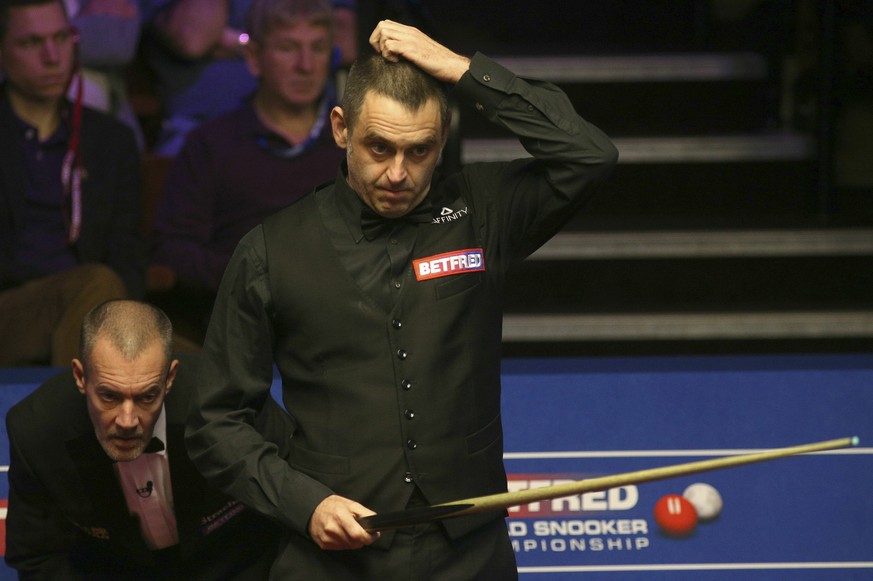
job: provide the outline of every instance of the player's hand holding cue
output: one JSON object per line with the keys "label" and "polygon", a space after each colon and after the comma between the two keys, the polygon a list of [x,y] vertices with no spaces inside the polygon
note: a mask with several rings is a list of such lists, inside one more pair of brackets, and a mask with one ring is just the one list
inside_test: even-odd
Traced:
{"label": "player's hand holding cue", "polygon": [[337,495],[332,495],[323,500],[316,508],[310,520],[309,528],[310,536],[322,550],[334,550],[357,549],[370,544],[379,538],[380,534],[367,532],[358,522],[356,517],[374,515],[373,511],[356,502]]}
{"label": "player's hand holding cue", "polygon": [[388,20],[383,20],[376,27],[369,40],[372,47],[388,61],[397,62],[402,58],[413,63],[428,74],[443,82],[456,84],[464,73],[469,69],[470,59],[454,52],[435,41],[417,29]]}

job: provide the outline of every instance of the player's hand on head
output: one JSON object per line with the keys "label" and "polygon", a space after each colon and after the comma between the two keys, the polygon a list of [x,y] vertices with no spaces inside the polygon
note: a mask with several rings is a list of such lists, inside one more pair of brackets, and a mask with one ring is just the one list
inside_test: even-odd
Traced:
{"label": "player's hand on head", "polygon": [[359,549],[372,543],[380,537],[379,533],[371,533],[363,529],[356,518],[374,515],[373,511],[356,502],[337,495],[332,495],[323,500],[316,508],[310,520],[309,529],[311,537],[322,550],[336,550]]}
{"label": "player's hand on head", "polygon": [[391,62],[397,62],[402,58],[411,62],[432,76],[443,82],[456,83],[469,68],[470,59],[452,51],[434,40],[416,28],[388,20],[382,20],[376,27],[370,37],[369,41],[374,50]]}

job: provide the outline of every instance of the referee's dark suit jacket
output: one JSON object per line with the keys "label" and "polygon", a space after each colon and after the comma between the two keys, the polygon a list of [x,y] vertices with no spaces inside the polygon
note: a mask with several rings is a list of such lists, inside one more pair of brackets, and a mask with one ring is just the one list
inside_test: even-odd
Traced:
{"label": "referee's dark suit jacket", "polygon": [[[167,419],[167,448],[180,543],[173,549],[149,551],[142,538],[136,520],[130,516],[111,461],[99,444],[84,401],[69,370],[54,376],[9,411],[6,421],[10,444],[9,497],[6,556],[7,564],[18,569],[21,579],[200,579],[204,580],[267,579],[281,532],[278,526],[207,486],[188,458],[184,445],[184,424],[197,370],[196,355],[184,355],[180,359],[176,380],[165,400]],[[293,429],[289,416],[270,399],[256,423],[269,440],[279,443],[282,456]]]}

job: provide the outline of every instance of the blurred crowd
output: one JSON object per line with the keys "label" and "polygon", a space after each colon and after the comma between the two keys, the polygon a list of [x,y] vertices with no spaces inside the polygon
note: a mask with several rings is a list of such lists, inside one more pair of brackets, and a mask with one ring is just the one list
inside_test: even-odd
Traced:
{"label": "blurred crowd", "polygon": [[95,305],[113,297],[143,298],[164,308],[175,321],[178,350],[198,350],[221,276],[240,237],[266,217],[336,176],[344,153],[333,141],[329,120],[344,73],[358,52],[356,0],[1,0],[0,19],[0,331],[7,347],[0,354],[0,366],[65,365],[77,355],[81,317]]}

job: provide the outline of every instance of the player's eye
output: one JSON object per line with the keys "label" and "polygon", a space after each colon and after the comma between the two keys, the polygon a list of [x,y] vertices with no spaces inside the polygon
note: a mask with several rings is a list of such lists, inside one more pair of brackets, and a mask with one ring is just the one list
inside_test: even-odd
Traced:
{"label": "player's eye", "polygon": [[158,394],[150,392],[142,395],[137,399],[140,403],[148,405],[154,403],[158,398]]}
{"label": "player's eye", "polygon": [[108,404],[117,403],[119,400],[119,396],[111,392],[98,392],[98,398],[103,402]]}

